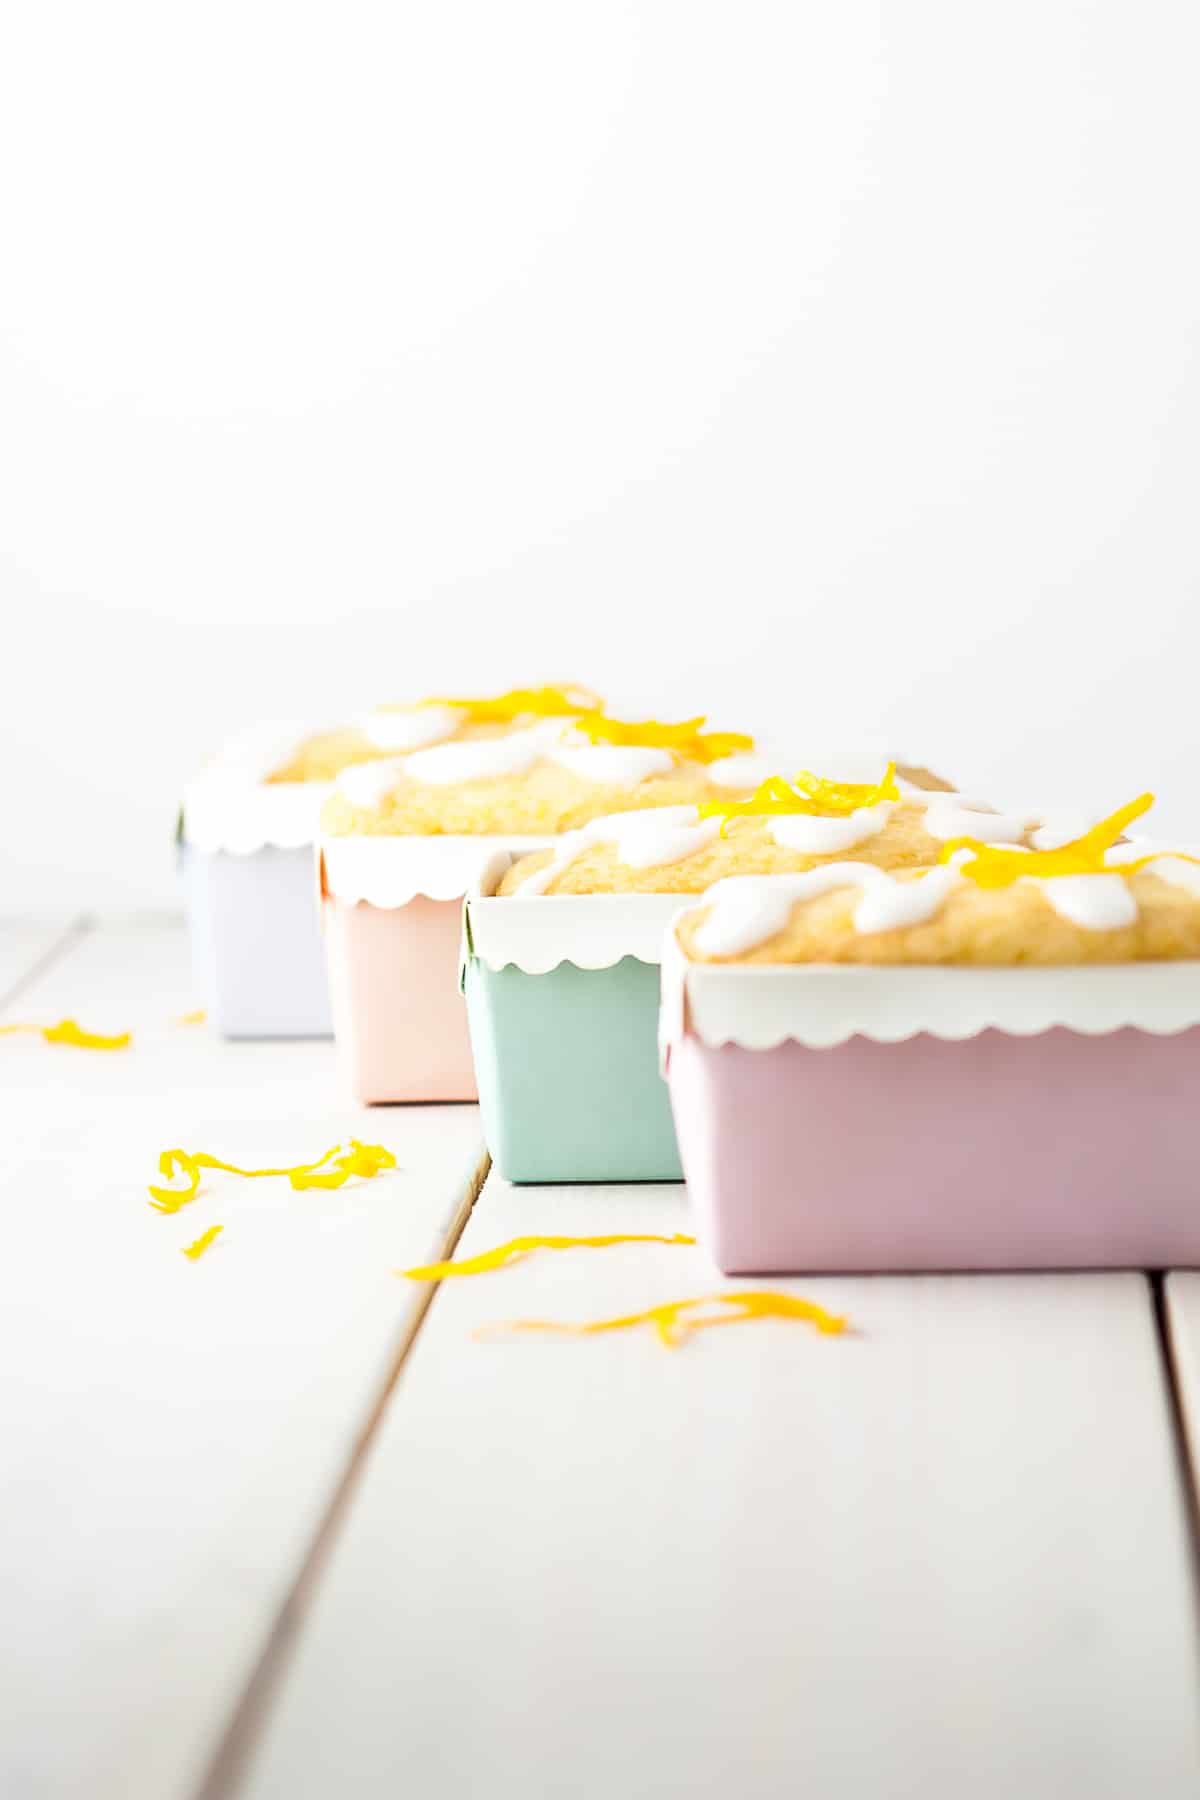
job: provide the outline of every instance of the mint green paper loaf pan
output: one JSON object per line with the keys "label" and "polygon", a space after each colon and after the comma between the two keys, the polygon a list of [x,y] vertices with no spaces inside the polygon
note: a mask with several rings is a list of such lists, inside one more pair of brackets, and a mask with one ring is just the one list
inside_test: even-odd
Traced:
{"label": "mint green paper loaf pan", "polygon": [[[679,1181],[683,1178],[666,1084],[660,1072],[658,1046],[660,966],[631,952],[604,966],[580,966],[568,959],[534,970],[479,955],[481,901],[467,901],[464,987],[485,1139],[499,1175],[515,1183]],[[561,919],[577,897],[522,899],[483,899],[482,909],[559,909],[544,915],[555,927],[556,946],[536,945],[531,956],[515,945],[515,954],[536,962],[561,946]],[[657,918],[674,910],[655,896]],[[607,896],[583,899],[590,911]],[[660,933],[654,929],[650,940],[656,952]],[[638,947],[646,950],[644,929]]]}

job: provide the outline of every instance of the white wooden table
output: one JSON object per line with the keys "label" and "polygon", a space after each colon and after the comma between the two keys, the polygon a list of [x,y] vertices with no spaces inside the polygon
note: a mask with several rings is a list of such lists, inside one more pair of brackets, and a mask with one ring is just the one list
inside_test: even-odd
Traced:
{"label": "white wooden table", "polygon": [[[472,1107],[358,1109],[338,1096],[331,1049],[322,1044],[224,1045],[176,1019],[192,1005],[182,930],[169,923],[68,931],[0,926],[0,1016],[136,1031],[132,1050],[107,1055],[0,1037],[3,1235],[0,1271],[0,1793],[7,1800],[339,1799],[343,1796],[781,1796],[821,1790],[847,1797],[1184,1796],[1200,1791],[1200,1652],[1188,1445],[1200,1473],[1200,1276],[1170,1276],[1162,1306],[1142,1275],[828,1280],[778,1283],[848,1313],[856,1330],[840,1339],[774,1321],[708,1333],[669,1353],[646,1331],[591,1338],[482,1337],[477,1327],[518,1316],[594,1319],[725,1286],[697,1249],[649,1246],[555,1253],[429,1292],[392,1272],[454,1251],[471,1255],[517,1234],[687,1230],[679,1187],[515,1189],[489,1177]],[[215,1174],[194,1206],[162,1218],[145,1204],[160,1149],[178,1144],[249,1165],[299,1162],[352,1135],[393,1149],[398,1171],[327,1194]],[[226,1232],[198,1263],[179,1250],[215,1221]]]}

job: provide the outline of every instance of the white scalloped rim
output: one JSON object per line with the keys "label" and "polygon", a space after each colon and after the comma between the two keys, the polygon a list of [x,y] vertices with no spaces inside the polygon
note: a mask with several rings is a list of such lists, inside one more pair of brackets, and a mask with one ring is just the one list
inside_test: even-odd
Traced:
{"label": "white scalloped rim", "polygon": [[666,929],[680,908],[681,898],[678,894],[609,894],[488,897],[488,886],[494,888],[503,869],[467,899],[466,931],[472,954],[492,970],[513,966],[529,974],[546,974],[565,961],[587,971],[610,967],[629,957],[655,966],[660,960]]}
{"label": "white scalloped rim", "polygon": [[859,1035],[890,1044],[924,1033],[956,1042],[993,1028],[1014,1036],[1032,1036],[1060,1026],[1090,1037],[1130,1027],[1158,1035],[1172,1035],[1200,1024],[1200,960],[1054,968],[869,967],[858,965],[781,966],[690,963],[671,934],[664,948],[660,1042],[664,1050],[687,1033],[713,1048],[730,1044],[765,1051],[791,1040],[811,1048],[828,1048]]}
{"label": "white scalloped rim", "polygon": [[551,846],[555,839],[547,836],[512,837],[455,835],[359,836],[323,836],[320,841],[321,877],[324,892],[347,903],[364,902],[381,909],[397,909],[420,897],[441,901],[456,900],[477,889],[485,890],[496,885],[516,855]]}
{"label": "white scalloped rim", "polygon": [[332,790],[331,784],[322,782],[249,785],[215,774],[200,778],[185,789],[182,814],[184,842],[201,851],[248,855],[268,847],[291,849],[313,844],[317,835],[322,805]]}

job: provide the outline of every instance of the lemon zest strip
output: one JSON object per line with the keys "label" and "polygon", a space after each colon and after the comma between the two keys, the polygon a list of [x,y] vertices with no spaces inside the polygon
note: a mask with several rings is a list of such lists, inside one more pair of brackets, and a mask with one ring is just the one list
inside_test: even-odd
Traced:
{"label": "lemon zest strip", "polygon": [[[690,1334],[715,1326],[732,1325],[770,1317],[809,1322],[823,1335],[836,1335],[845,1331],[848,1321],[801,1297],[768,1290],[726,1292],[662,1303],[647,1310],[602,1320],[581,1322],[523,1319],[498,1323],[475,1332],[476,1337],[508,1332],[591,1335],[611,1332],[648,1324],[666,1347],[677,1348]],[[728,1308],[724,1313],[688,1316],[694,1309],[713,1306]]]}
{"label": "lemon zest strip", "polygon": [[1157,851],[1114,867],[1105,863],[1106,852],[1114,846],[1128,825],[1147,811],[1155,801],[1152,793],[1145,793],[1108,815],[1079,837],[1055,849],[1044,851],[1016,849],[993,845],[972,837],[952,839],[943,846],[940,861],[946,864],[958,851],[969,850],[972,858],[960,864],[961,873],[985,889],[999,889],[1023,878],[1049,879],[1082,874],[1119,874],[1126,877],[1167,854],[1192,862],[1199,860],[1180,853]]}
{"label": "lemon zest strip", "polygon": [[207,1019],[207,1011],[202,1007],[177,1016],[174,1021],[177,1025],[186,1026],[204,1024]]}
{"label": "lemon zest strip", "polygon": [[30,1033],[42,1036],[47,1043],[68,1045],[77,1048],[104,1051],[125,1049],[132,1042],[132,1033],[126,1032],[115,1035],[96,1034],[83,1030],[75,1020],[67,1018],[50,1027],[33,1023],[13,1023],[0,1026],[0,1035]]}
{"label": "lemon zest strip", "polygon": [[901,798],[895,775],[895,764],[890,761],[879,783],[850,783],[830,781],[805,770],[799,771],[791,785],[781,776],[770,777],[760,785],[749,799],[742,801],[717,800],[700,804],[700,818],[719,816],[723,819],[722,836],[727,835],[729,824],[738,817],[795,814],[828,817],[847,817],[857,810]]}
{"label": "lemon zest strip", "polygon": [[197,1260],[208,1250],[225,1228],[219,1224],[209,1228],[191,1244],[183,1249],[181,1253],[193,1261]]}
{"label": "lemon zest strip", "polygon": [[475,723],[505,723],[523,715],[550,717],[566,716],[603,708],[604,701],[591,690],[576,684],[525,689],[515,689],[494,697],[476,698],[446,697],[425,699],[418,704],[423,708],[446,707],[466,711]]}
{"label": "lemon zest strip", "polygon": [[575,721],[576,726],[591,742],[625,746],[666,748],[685,759],[708,763],[754,748],[754,738],[740,733],[704,732],[705,715],[672,724],[655,720],[623,721],[610,718],[599,710],[584,714]]}
{"label": "lemon zest strip", "polygon": [[562,1250],[580,1247],[596,1248],[629,1243],[653,1243],[671,1245],[695,1245],[695,1238],[684,1234],[610,1234],[597,1236],[530,1235],[520,1236],[473,1257],[440,1262],[396,1272],[411,1280],[438,1281],[449,1277],[470,1276],[496,1270],[522,1260],[539,1249]]}
{"label": "lemon zest strip", "polygon": [[180,1149],[164,1150],[159,1157],[159,1172],[169,1181],[178,1173],[186,1177],[188,1185],[182,1188],[149,1186],[150,1205],[162,1213],[174,1214],[197,1197],[202,1169],[220,1170],[247,1178],[286,1177],[294,1190],[340,1188],[352,1175],[370,1179],[381,1171],[396,1168],[395,1155],[382,1146],[364,1144],[352,1138],[346,1150],[337,1144],[314,1163],[280,1168],[244,1169],[202,1153],[193,1153]]}

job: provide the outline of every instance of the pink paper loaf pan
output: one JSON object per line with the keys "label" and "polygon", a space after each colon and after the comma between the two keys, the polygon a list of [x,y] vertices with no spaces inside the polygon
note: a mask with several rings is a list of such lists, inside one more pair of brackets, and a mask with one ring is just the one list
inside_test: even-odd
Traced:
{"label": "pink paper loaf pan", "polygon": [[[319,861],[322,921],[338,1060],[346,1083],[356,1099],[366,1103],[475,1101],[477,1094],[465,1005],[459,985],[463,898],[488,872],[498,853],[494,838],[447,837],[360,837],[322,840]],[[519,840],[518,848],[542,848],[549,839]],[[506,867],[514,840],[506,839],[501,861]]]}
{"label": "pink paper loaf pan", "polygon": [[682,1161],[700,1238],[726,1273],[1145,1268],[1200,1266],[1200,962],[1061,969],[786,967],[687,964],[671,937],[664,962],[661,1039]]}

